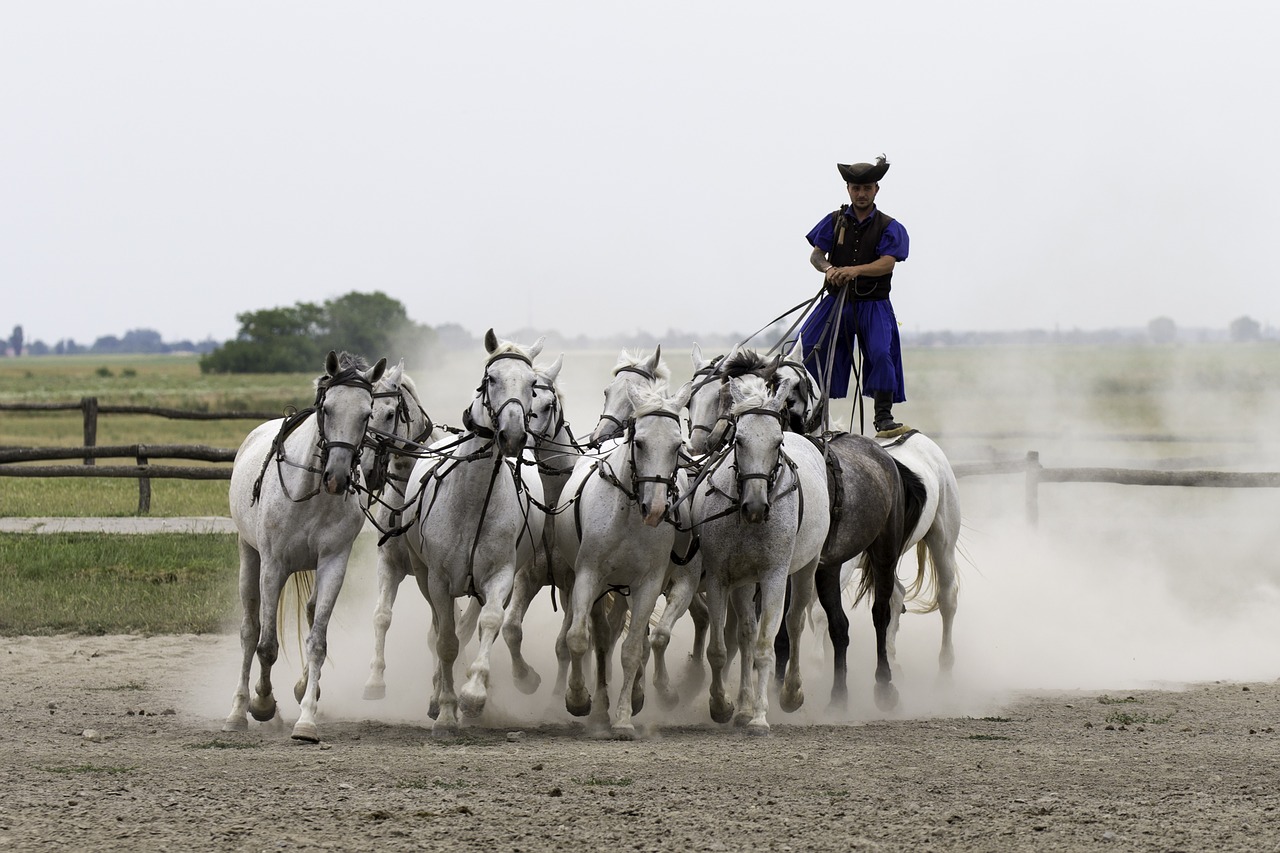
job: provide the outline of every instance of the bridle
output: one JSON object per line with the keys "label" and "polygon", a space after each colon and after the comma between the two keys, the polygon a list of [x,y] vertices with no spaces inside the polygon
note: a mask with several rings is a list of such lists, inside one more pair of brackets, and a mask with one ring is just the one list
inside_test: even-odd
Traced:
{"label": "bridle", "polygon": [[522,415],[521,421],[527,431],[530,413],[521,399],[513,396],[504,401],[495,408],[489,394],[490,375],[488,370],[495,362],[505,359],[517,359],[533,369],[532,359],[522,353],[509,351],[493,355],[486,363],[484,377],[477,391],[483,408],[493,427],[487,427],[477,423],[471,415],[470,406],[465,410],[462,417],[464,428],[482,438],[490,440],[496,437],[495,430],[502,412],[510,405],[518,406]]}
{"label": "bridle", "polygon": [[[797,388],[807,402],[808,416],[803,420],[801,434],[812,434],[821,424],[822,414],[821,397],[817,392],[813,378],[804,364],[789,358],[784,358],[778,368],[791,367],[797,375]],[[785,429],[790,424],[783,424]]]}
{"label": "bridle", "polygon": [[[374,427],[367,428],[362,446],[374,451],[373,473],[370,478],[369,491],[376,491],[379,486],[373,485],[388,482],[407,482],[408,478],[390,473],[390,457],[393,450],[410,453],[428,439],[435,427],[431,418],[415,399],[414,403],[424,423],[423,428],[415,435],[409,437],[408,432],[413,423],[413,416],[409,408],[409,401],[401,386],[394,390],[373,392],[374,401],[394,397],[396,401],[391,431],[387,431]],[[403,424],[405,435],[400,435]],[[396,489],[403,495],[403,491]]]}
{"label": "bridle", "polygon": [[[318,383],[315,401],[311,407],[293,413],[286,417],[273,441],[272,450],[267,456],[252,491],[251,504],[256,503],[260,496],[262,481],[274,455],[282,489],[286,496],[295,503],[305,501],[321,492],[323,485],[323,475],[332,448],[346,448],[352,453],[348,491],[355,491],[357,481],[356,470],[359,463],[358,444],[328,439],[325,429],[324,404],[327,392],[332,388],[343,386],[359,388],[370,394],[370,406],[364,413],[365,424],[361,427],[362,443],[372,405],[373,385],[358,368],[349,367],[342,369]],[[314,413],[317,426],[317,447],[319,451],[318,467],[291,461],[285,455],[284,443],[288,436]],[[321,476],[321,482],[304,496],[296,497],[290,494],[284,479],[283,465],[287,465]]]}
{"label": "bridle", "polygon": [[[614,369],[613,376],[616,378],[619,374],[628,372],[635,373],[651,381],[656,379],[655,375],[651,372],[641,367],[633,365],[624,365]],[[630,419],[625,421],[614,416],[606,412],[602,412],[600,416],[599,420],[609,421],[616,427],[618,432],[626,432]],[[598,446],[597,442],[592,446]]]}

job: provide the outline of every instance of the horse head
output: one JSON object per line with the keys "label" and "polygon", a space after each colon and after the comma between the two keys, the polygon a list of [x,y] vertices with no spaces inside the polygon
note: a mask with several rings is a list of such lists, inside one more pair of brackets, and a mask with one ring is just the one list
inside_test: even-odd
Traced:
{"label": "horse head", "polygon": [[529,427],[535,441],[548,441],[553,440],[564,424],[564,411],[563,400],[556,383],[563,364],[563,353],[550,366],[535,366],[535,379],[533,400],[529,415]]}
{"label": "horse head", "polygon": [[[388,478],[405,478],[417,457],[397,451],[413,451],[416,445],[427,441],[434,426],[422,406],[413,381],[405,372],[402,358],[396,366],[386,370],[374,387],[373,402],[360,463],[366,486],[371,493],[376,493],[384,487]],[[395,474],[389,472],[393,469],[398,469]]]}
{"label": "horse head", "polygon": [[788,378],[781,381],[771,394],[764,379],[753,374],[729,379],[729,386],[733,404],[730,414],[733,422],[733,444],[740,513],[748,523],[762,523],[768,516],[771,497],[781,466],[785,416],[784,406],[794,380]]}
{"label": "horse head", "polygon": [[604,408],[590,439],[592,445],[597,446],[602,442],[621,435],[634,409],[628,390],[629,386],[655,381],[669,382],[669,370],[661,360],[661,349],[659,345],[650,357],[630,353],[623,349],[613,371],[613,378],[604,391],[605,401]]}
{"label": "horse head", "polygon": [[360,358],[344,353],[340,356],[331,350],[326,360],[326,374],[317,381],[316,416],[321,459],[323,489],[330,495],[342,494],[350,488],[372,409],[374,384],[382,377],[386,368],[386,357],[381,359],[371,368]]}
{"label": "horse head", "polygon": [[519,456],[524,450],[528,437],[528,422],[533,400],[534,385],[536,378],[532,360],[541,352],[544,337],[527,348],[513,342],[499,339],[490,328],[485,335],[485,346],[489,356],[485,366],[484,375],[476,397],[464,418],[469,428],[480,435],[494,438],[501,453],[509,457]]}
{"label": "horse head", "polygon": [[821,399],[816,383],[804,364],[802,340],[797,339],[794,346],[778,363],[775,373],[775,382],[785,378],[792,378],[794,382],[786,402],[790,430],[801,434],[813,434],[821,425]]}
{"label": "horse head", "polygon": [[676,492],[675,482],[683,441],[680,425],[680,412],[688,403],[691,385],[687,382],[674,397],[665,395],[666,384],[654,381],[648,385],[629,385],[627,391],[634,411],[626,432],[631,474],[631,488],[645,525],[652,527],[660,525]]}

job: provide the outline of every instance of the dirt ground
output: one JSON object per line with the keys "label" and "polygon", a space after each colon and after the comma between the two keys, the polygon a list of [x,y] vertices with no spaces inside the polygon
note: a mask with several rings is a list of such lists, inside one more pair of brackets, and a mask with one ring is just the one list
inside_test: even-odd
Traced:
{"label": "dirt ground", "polygon": [[[380,704],[330,695],[319,746],[295,742],[283,731],[254,723],[244,735],[220,732],[233,686],[237,639],[222,635],[0,638],[0,849],[29,850],[578,850],[610,848],[644,850],[978,850],[1011,849],[1259,850],[1279,847],[1280,684],[1200,683],[1177,689],[1116,693],[1057,691],[1011,696],[974,713],[832,724],[795,723],[780,714],[768,739],[705,722],[663,723],[652,709],[641,741],[596,739],[569,718],[532,723],[488,715],[449,742],[432,739],[425,715],[383,713]],[[282,697],[286,718],[296,717],[296,705]]]}

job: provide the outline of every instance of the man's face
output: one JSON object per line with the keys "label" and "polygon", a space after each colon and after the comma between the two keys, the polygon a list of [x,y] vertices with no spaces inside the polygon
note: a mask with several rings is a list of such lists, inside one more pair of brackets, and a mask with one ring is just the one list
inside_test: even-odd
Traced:
{"label": "man's face", "polygon": [[852,206],[857,211],[865,211],[870,210],[874,203],[878,189],[878,183],[871,183],[861,184],[847,183],[847,188]]}

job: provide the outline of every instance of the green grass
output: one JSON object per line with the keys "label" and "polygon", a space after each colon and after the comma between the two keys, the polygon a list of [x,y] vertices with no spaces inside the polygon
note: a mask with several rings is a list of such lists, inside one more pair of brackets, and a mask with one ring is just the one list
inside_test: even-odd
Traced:
{"label": "green grass", "polygon": [[237,591],[238,559],[235,536],[219,534],[100,535],[92,534],[0,534],[0,635],[140,633],[145,634],[222,632],[233,622],[239,608]]}

